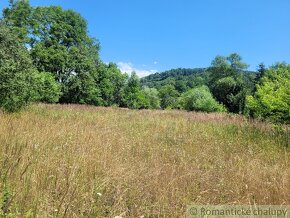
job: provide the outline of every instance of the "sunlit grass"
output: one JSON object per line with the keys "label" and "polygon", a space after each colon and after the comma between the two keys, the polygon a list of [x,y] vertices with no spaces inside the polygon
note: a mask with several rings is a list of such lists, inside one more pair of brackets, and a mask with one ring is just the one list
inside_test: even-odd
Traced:
{"label": "sunlit grass", "polygon": [[134,111],[125,109],[103,108],[75,105],[36,105],[18,114],[0,114],[0,137],[1,213],[11,214],[11,216],[42,217],[112,217],[116,216],[129,217],[183,217],[187,204],[290,204],[290,167],[289,163],[290,151],[286,147],[289,143],[289,127],[282,127],[285,131],[279,131],[268,124],[253,121],[249,122],[242,117],[235,115],[193,113],[178,111]]}

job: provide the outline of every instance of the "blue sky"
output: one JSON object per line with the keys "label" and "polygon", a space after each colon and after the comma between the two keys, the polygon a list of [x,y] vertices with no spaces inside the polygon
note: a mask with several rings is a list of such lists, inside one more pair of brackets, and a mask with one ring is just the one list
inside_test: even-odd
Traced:
{"label": "blue sky", "polygon": [[[290,62],[290,0],[284,0],[166,0],[88,0],[84,1],[58,0],[31,0],[31,5],[59,5],[66,9],[70,8],[80,13],[88,22],[90,35],[98,39],[101,44],[101,59],[106,62],[113,62],[118,63],[121,69],[125,71],[135,70],[141,76],[157,71],[163,71],[173,68],[184,67],[189,68],[209,66],[213,58],[217,55],[227,55],[233,52],[238,52],[249,65],[251,70],[255,70],[260,61],[270,65],[278,61]],[[8,5],[8,0],[1,0],[0,9]]]}

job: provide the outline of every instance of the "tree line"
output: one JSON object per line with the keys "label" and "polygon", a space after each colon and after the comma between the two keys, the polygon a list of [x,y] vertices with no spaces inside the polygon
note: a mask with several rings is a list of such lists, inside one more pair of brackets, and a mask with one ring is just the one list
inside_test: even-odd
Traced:
{"label": "tree line", "polygon": [[290,123],[290,66],[285,63],[278,63],[268,68],[261,64],[255,73],[246,71],[248,65],[242,61],[241,55],[235,53],[225,56],[217,56],[212,62],[210,67],[203,69],[178,69],[159,74],[151,75],[140,80],[134,71],[130,75],[121,73],[116,64],[112,63],[106,64],[101,61],[99,56],[100,44],[97,40],[89,36],[86,20],[78,13],[72,10],[64,10],[59,6],[39,7],[32,7],[27,0],[18,1],[10,0],[9,7],[5,8],[0,23],[0,106],[2,110],[12,112],[20,109],[31,102],[89,104],[99,106],[116,106],[134,109],[180,109],[211,112],[226,112],[239,113],[276,122]]}

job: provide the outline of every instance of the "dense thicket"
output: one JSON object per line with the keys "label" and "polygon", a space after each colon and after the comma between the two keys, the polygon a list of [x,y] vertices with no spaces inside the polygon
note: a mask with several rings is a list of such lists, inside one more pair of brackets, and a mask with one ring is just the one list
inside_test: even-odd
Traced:
{"label": "dense thicket", "polygon": [[219,103],[215,100],[208,87],[206,86],[200,86],[202,87],[195,88],[188,91],[182,94],[180,98],[180,102],[181,108],[183,108],[190,111],[196,111],[215,112],[222,112],[226,111],[226,110],[223,105]]}
{"label": "dense thicket", "polygon": [[58,101],[60,93],[60,89],[58,85],[50,74],[51,73],[39,72],[37,70],[33,64],[27,49],[23,45],[17,35],[10,30],[3,22],[0,22],[0,108],[1,108],[7,111],[16,111],[20,109],[28,103],[32,101],[39,101],[52,103]]}
{"label": "dense thicket", "polygon": [[285,123],[290,124],[290,65],[283,63],[279,63],[264,71],[264,75],[260,79],[256,89],[257,89],[253,96],[247,96],[247,107],[249,111],[250,115],[259,118],[264,118],[271,121]]}
{"label": "dense thicket", "polygon": [[[114,105],[122,105],[123,101],[121,91],[125,87],[127,76],[123,75],[117,67],[113,64],[106,65],[99,60],[99,42],[88,35],[87,23],[81,15],[71,10],[64,10],[60,7],[55,6],[45,7],[31,7],[28,1],[10,1],[10,7],[3,10],[3,20],[12,32],[18,36],[18,41],[25,47],[32,61],[34,68],[41,72],[49,72],[57,83],[61,88],[60,103],[75,103],[99,105],[109,106]],[[47,96],[40,99],[44,101],[52,102]],[[55,91],[60,94],[55,85],[51,92]],[[47,79],[48,74],[44,75]],[[50,77],[49,81],[52,81]]]}
{"label": "dense thicket", "polygon": [[14,111],[18,108],[20,108],[28,102],[34,98],[36,89],[31,89],[34,78],[35,70],[29,55],[27,51],[18,40],[17,36],[10,31],[3,23],[0,23],[0,89],[0,106],[8,111]]}
{"label": "dense thicket", "polygon": [[211,66],[208,70],[209,74],[209,86],[215,98],[226,106],[230,112],[239,113],[243,113],[245,106],[245,99],[248,94],[251,94],[254,88],[254,84],[253,82],[255,77],[250,78],[250,74],[246,77],[243,71],[247,69],[248,65],[242,62],[241,56],[235,53],[233,53],[226,57],[222,56],[217,56],[212,62]]}
{"label": "dense thicket", "polygon": [[89,36],[86,20],[78,13],[72,10],[65,10],[58,6],[40,7],[32,7],[27,0],[10,0],[10,7],[3,9],[3,16],[0,27],[0,107],[8,111],[15,111],[32,101],[87,104],[99,106],[117,106],[138,109],[146,108],[153,109],[177,109],[194,110],[210,112],[217,111],[227,111],[235,113],[241,113],[277,122],[289,123],[289,64],[278,64],[268,69],[261,63],[256,73],[247,71],[248,66],[236,52],[227,56],[217,56],[212,62],[211,66],[207,68],[184,69],[180,68],[150,75],[140,80],[135,72],[128,72],[132,75],[122,74],[115,63],[104,64],[99,57],[100,44],[97,40]]}

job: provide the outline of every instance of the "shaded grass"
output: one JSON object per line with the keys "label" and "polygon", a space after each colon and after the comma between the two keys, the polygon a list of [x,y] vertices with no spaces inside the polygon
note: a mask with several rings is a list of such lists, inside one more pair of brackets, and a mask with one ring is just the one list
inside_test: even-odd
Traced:
{"label": "shaded grass", "polygon": [[234,115],[191,113],[179,111],[135,111],[124,109],[100,108],[77,105],[38,105],[18,114],[1,114],[0,119],[0,155],[1,179],[0,184],[2,192],[1,203],[2,212],[12,216],[41,217],[113,217],[118,215],[125,217],[182,217],[187,204],[290,204],[290,180],[289,149],[284,146],[289,144],[289,130],[287,126],[285,131],[278,131],[269,124],[246,120],[240,116]]}

